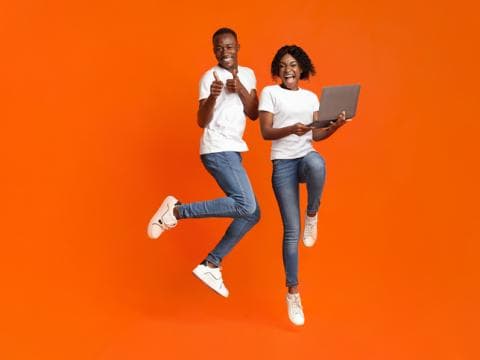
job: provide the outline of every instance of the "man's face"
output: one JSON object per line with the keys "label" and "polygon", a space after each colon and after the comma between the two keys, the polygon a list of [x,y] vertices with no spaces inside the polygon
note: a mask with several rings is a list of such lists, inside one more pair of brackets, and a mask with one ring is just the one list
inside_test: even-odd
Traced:
{"label": "man's face", "polygon": [[239,49],[239,45],[235,38],[232,34],[226,33],[228,34],[220,34],[214,38],[213,48],[215,56],[220,66],[230,71],[237,68],[238,64],[237,57],[237,53]]}

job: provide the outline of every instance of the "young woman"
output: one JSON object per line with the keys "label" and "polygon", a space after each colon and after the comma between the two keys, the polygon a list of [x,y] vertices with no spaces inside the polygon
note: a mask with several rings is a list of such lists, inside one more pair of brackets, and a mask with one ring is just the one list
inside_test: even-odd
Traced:
{"label": "young woman", "polygon": [[325,177],[325,162],[312,146],[312,141],[324,140],[345,124],[345,113],[339,114],[338,119],[326,128],[312,128],[310,124],[318,119],[319,101],[317,96],[312,92],[299,87],[300,80],[306,79],[315,74],[314,66],[309,57],[301,47],[290,45],[278,49],[271,65],[272,77],[277,78],[282,82],[278,85],[267,86],[262,90],[259,107],[262,136],[267,140],[272,140],[271,157],[273,165],[272,184],[281,214],[284,229],[283,240],[283,260],[286,276],[286,285],[288,289],[286,298],[289,318],[296,325],[303,325],[305,320],[298,288],[298,244],[300,233],[299,183],[306,183],[308,196],[303,239],[305,246],[312,247],[317,239],[317,213],[320,203]]}

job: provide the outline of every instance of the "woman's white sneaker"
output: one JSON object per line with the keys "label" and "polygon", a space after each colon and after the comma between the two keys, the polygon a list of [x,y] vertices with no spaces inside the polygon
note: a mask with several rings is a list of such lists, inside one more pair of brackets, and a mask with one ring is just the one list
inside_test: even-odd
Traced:
{"label": "woman's white sneaker", "polygon": [[299,326],[304,325],[305,320],[302,306],[299,292],[294,294],[287,293],[286,299],[288,310],[288,315],[291,322],[295,325]]}
{"label": "woman's white sneaker", "polygon": [[311,217],[307,215],[305,217],[304,232],[303,237],[303,242],[306,247],[313,247],[317,239],[317,229],[318,217],[318,213],[313,217]]}
{"label": "woman's white sneaker", "polygon": [[220,268],[212,268],[203,264],[199,264],[193,271],[193,274],[196,276],[204,283],[212,289],[219,294],[224,297],[228,297],[229,293],[228,289],[224,285]]}
{"label": "woman's white sneaker", "polygon": [[159,238],[163,231],[170,229],[176,226],[177,220],[174,215],[173,210],[178,201],[175,197],[171,196],[167,196],[157,211],[153,216],[150,221],[147,228],[147,234],[151,239],[155,239]]}

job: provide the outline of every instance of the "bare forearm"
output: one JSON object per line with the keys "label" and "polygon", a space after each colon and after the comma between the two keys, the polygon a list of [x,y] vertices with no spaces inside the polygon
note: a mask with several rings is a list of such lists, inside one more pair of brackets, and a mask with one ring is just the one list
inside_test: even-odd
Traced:
{"label": "bare forearm", "polygon": [[278,128],[263,128],[261,129],[262,135],[265,140],[275,140],[291,135],[293,132],[293,127],[291,126],[286,126],[288,127]]}
{"label": "bare forearm", "polygon": [[252,120],[256,120],[258,117],[258,99],[255,93],[250,94],[245,88],[243,85],[241,85],[238,94],[243,104],[244,108],[244,113]]}
{"label": "bare forearm", "polygon": [[334,124],[332,125],[326,129],[322,129],[316,130],[313,131],[313,135],[312,137],[314,141],[320,141],[324,140],[328,138],[339,129],[339,128],[344,125],[336,125]]}
{"label": "bare forearm", "polygon": [[215,97],[211,95],[201,104],[197,113],[197,121],[198,125],[202,128],[205,128],[211,120],[213,116],[213,112],[215,105],[216,101],[216,97]]}

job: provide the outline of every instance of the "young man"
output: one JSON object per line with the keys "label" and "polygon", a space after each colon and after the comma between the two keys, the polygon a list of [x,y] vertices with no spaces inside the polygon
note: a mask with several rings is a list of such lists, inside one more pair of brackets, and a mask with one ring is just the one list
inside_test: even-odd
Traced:
{"label": "young man", "polygon": [[223,282],[220,266],[222,260],[248,231],[259,221],[260,215],[259,207],[250,182],[242,163],[241,152],[248,151],[243,135],[246,123],[246,116],[253,120],[258,118],[258,100],[256,90],[256,79],[253,70],[238,65],[237,55],[240,48],[235,31],[223,27],[213,34],[213,50],[218,64],[206,72],[200,81],[199,107],[197,117],[198,125],[204,129],[200,145],[201,160],[207,170],[215,179],[227,196],[221,198],[186,204],[178,202],[174,196],[168,196],[149,222],[148,231],[149,238],[156,239],[166,230],[173,228],[181,218],[230,217],[234,219],[218,244],[193,271],[198,278],[222,296],[227,297],[229,293]]}

